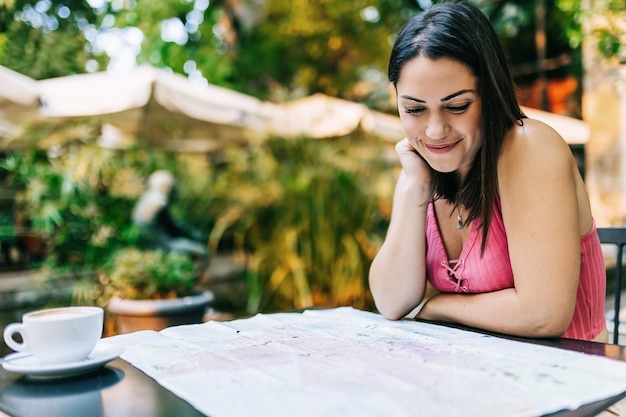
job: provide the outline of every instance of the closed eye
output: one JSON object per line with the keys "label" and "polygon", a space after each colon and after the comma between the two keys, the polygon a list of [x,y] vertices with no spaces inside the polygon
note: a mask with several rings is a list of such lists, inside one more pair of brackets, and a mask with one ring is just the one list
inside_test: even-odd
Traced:
{"label": "closed eye", "polygon": [[405,112],[408,114],[417,115],[419,115],[425,112],[427,110],[423,107],[418,107],[416,108],[405,108]]}
{"label": "closed eye", "polygon": [[463,113],[468,110],[473,103],[474,102],[469,102],[465,104],[458,106],[446,106],[446,110],[454,114],[458,114]]}

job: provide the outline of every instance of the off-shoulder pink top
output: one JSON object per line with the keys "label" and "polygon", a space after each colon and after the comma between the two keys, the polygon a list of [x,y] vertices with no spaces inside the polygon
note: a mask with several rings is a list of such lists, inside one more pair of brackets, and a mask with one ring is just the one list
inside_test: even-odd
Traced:
{"label": "off-shoulder pink top", "polygon": [[[502,217],[500,200],[497,198],[483,256],[481,257],[482,232],[479,226],[480,220],[473,220],[470,232],[458,260],[448,260],[436,219],[432,202],[428,205],[426,225],[427,248],[426,263],[428,279],[434,287],[441,292],[477,293],[488,292],[514,287],[514,279],[509,256],[506,232]],[[592,230],[581,237],[581,268],[576,303],[573,318],[563,337],[585,340],[590,340],[597,336],[606,326],[604,307],[606,292],[606,275],[603,254],[594,221]]]}

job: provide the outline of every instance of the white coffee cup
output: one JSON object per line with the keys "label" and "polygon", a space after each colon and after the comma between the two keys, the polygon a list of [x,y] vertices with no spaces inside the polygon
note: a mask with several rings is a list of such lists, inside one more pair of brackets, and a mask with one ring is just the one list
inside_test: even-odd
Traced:
{"label": "white coffee cup", "polygon": [[[95,347],[102,335],[103,329],[103,309],[99,307],[83,306],[71,306],[33,311],[23,315],[21,323],[10,323],[4,330],[4,340],[9,347],[16,351],[30,353],[43,364],[60,364],[85,360]],[[18,342],[13,337],[19,333],[23,342]]]}

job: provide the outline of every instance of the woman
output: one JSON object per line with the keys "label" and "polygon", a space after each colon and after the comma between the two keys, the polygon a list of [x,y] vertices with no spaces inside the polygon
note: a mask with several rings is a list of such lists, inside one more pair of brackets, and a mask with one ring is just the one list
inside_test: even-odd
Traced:
{"label": "woman", "polygon": [[[371,266],[370,285],[378,310],[389,319],[399,319],[418,309],[418,318],[458,323],[495,332],[528,337],[564,337],[607,342],[604,310],[605,288],[605,268],[601,249],[584,184],[568,146],[554,130],[538,121],[525,118],[516,99],[509,63],[489,20],[477,9],[468,3],[442,3],[411,19],[398,36],[391,54],[388,75],[396,90],[401,123],[406,136],[396,147],[402,167],[395,191],[392,217],[385,241]],[[425,301],[427,280],[439,291]]]}

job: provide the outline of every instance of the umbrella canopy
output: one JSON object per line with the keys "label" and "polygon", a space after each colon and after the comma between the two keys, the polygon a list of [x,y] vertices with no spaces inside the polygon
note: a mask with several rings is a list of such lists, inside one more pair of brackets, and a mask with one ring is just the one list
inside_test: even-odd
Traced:
{"label": "umbrella canopy", "polygon": [[[128,73],[118,74],[103,72],[65,76],[35,81],[23,76],[17,77],[23,82],[11,84],[12,88],[5,93],[7,97],[20,97],[20,92],[27,92],[36,105],[33,112],[18,119],[15,109],[12,116],[0,120],[10,120],[16,124],[28,121],[29,132],[18,138],[14,134],[9,142],[5,135],[0,135],[4,140],[3,147],[15,148],[31,146],[33,142],[42,147],[73,140],[99,140],[102,145],[124,147],[139,141],[176,150],[205,151],[216,149],[231,141],[243,142],[253,134],[257,135],[266,131],[272,119],[274,106],[250,96],[217,86],[195,83],[181,75],[148,66],[141,66]],[[28,102],[23,98],[24,103],[15,101],[12,107],[23,106]]]}
{"label": "umbrella canopy", "polygon": [[362,132],[369,136],[393,142],[400,140],[404,136],[398,116],[372,110],[364,105],[318,93],[313,95],[281,104],[271,129],[273,134],[282,137],[305,137],[317,139],[337,137],[346,135],[356,132]]}
{"label": "umbrella canopy", "polygon": [[331,138],[349,134],[359,129],[367,129],[371,123],[371,111],[364,105],[320,94],[314,95],[290,101],[280,105],[280,111],[275,115],[272,131],[276,136],[286,137]]}
{"label": "umbrella canopy", "polygon": [[129,73],[121,74],[102,73],[84,74],[41,80],[38,84],[43,104],[43,113],[49,118],[59,120],[95,118],[101,126],[100,140],[106,143],[122,141],[124,143],[138,139],[180,150],[208,151],[232,141],[244,141],[251,132],[264,132],[272,116],[272,106],[253,97],[214,85],[198,84],[181,75],[147,66],[142,66]]}
{"label": "umbrella canopy", "polygon": [[0,66],[0,137],[4,138],[8,138],[19,135],[21,130],[20,127],[22,123],[37,116],[39,112],[40,103],[38,90],[36,81],[30,78],[8,68]]}

